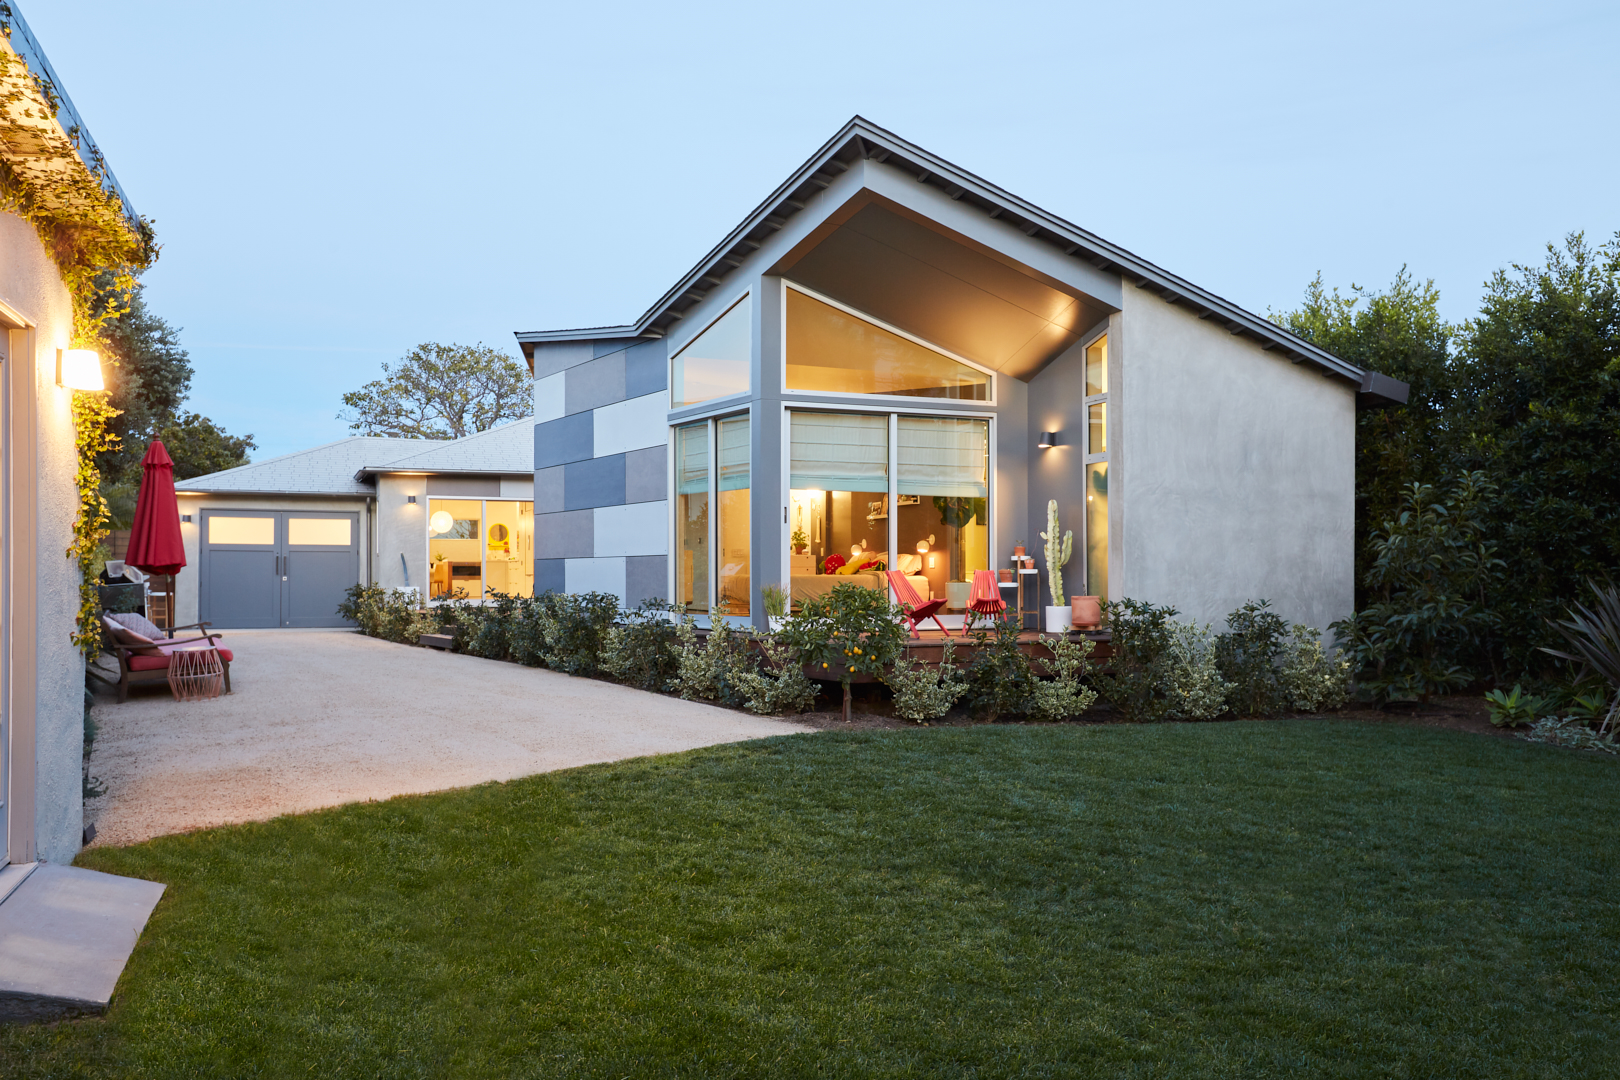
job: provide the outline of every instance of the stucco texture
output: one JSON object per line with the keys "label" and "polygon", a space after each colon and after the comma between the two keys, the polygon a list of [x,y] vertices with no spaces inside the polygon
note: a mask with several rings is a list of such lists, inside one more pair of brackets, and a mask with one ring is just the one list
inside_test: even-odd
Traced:
{"label": "stucco texture", "polygon": [[1185,616],[1222,625],[1225,615],[1250,599],[1269,599],[1282,617],[1320,628],[1352,612],[1355,388],[1307,364],[1296,365],[1144,291],[1128,289],[1111,334],[1110,445],[1111,590],[1115,595],[1175,605]]}
{"label": "stucco texture", "polygon": [[[77,511],[74,476],[76,463],[70,393],[55,382],[55,350],[71,345],[72,299],[31,225],[13,215],[0,212],[0,299],[34,324],[32,333],[12,333],[13,344],[32,337],[33,356],[13,355],[12,363],[32,362],[36,403],[33,430],[35,466],[34,521],[35,567],[14,567],[13,574],[32,573],[36,590],[35,626],[11,626],[11,636],[34,635],[36,652],[35,672],[13,670],[13,678],[37,679],[34,725],[35,751],[35,840],[37,857],[53,862],[69,862],[79,849],[82,829],[83,660],[70,642],[78,606],[78,566],[66,556]],[[19,528],[28,510],[14,501],[13,520]],[[12,435],[22,429],[13,416]]]}

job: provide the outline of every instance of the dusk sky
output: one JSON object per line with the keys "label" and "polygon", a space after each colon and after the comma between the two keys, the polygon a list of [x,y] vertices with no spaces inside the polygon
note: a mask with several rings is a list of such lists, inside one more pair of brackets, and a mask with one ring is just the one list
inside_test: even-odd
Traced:
{"label": "dusk sky", "polygon": [[189,407],[258,442],[257,460],[346,436],[340,399],[420,342],[488,343],[518,355],[511,332],[631,321],[854,113],[1257,313],[1293,307],[1318,270],[1328,284],[1385,286],[1403,265],[1440,286],[1449,318],[1470,316],[1493,269],[1543,258],[1546,244],[1578,229],[1600,243],[1619,231],[1620,4],[1595,2],[1283,4],[718,5],[307,3],[260,5],[22,0],[21,9],[137,210],[154,220],[163,255],[145,277],[150,308],[180,328],[197,371]]}

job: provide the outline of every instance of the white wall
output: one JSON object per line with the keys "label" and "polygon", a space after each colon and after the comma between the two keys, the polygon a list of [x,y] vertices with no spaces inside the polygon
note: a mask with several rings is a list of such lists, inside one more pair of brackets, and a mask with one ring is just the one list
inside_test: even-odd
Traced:
{"label": "white wall", "polygon": [[[407,583],[405,569],[408,565],[409,585],[421,591],[424,597],[427,583],[427,519],[428,513],[427,476],[387,474],[377,477],[376,518],[376,535],[372,556],[374,582],[387,588],[404,587]],[[413,504],[407,501],[412,494],[418,501]]]}
{"label": "white wall", "polygon": [[1111,333],[1110,442],[1111,593],[1175,606],[1188,616],[1222,625],[1227,614],[1249,599],[1269,599],[1282,617],[1326,629],[1329,622],[1349,615],[1353,604],[1353,510],[1356,389],[1308,364],[1295,364],[1145,291],[1126,288],[1124,308]]}
{"label": "white wall", "polygon": [[76,455],[70,409],[72,393],[55,382],[56,350],[71,345],[72,299],[31,225],[13,215],[0,212],[0,299],[33,325],[32,333],[12,333],[14,345],[32,339],[34,356],[12,355],[12,364],[32,363],[36,403],[32,425],[11,417],[13,434],[34,429],[35,487],[31,522],[28,507],[13,502],[13,528],[32,527],[36,564],[12,567],[12,581],[20,586],[19,575],[31,579],[37,600],[33,626],[11,625],[12,639],[31,638],[35,649],[33,670],[14,670],[12,678],[35,681],[34,742],[34,842],[37,858],[68,863],[79,850],[83,826],[82,780],[84,659],[69,641],[77,622],[79,574],[77,564],[66,556],[77,512]]}

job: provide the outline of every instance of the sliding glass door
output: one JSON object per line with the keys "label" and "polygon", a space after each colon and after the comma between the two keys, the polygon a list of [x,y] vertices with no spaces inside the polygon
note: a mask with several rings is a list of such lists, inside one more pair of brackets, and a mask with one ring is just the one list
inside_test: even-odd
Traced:
{"label": "sliding glass door", "polygon": [[751,612],[751,426],[747,415],[700,421],[674,429],[675,488],[675,602],[691,613],[747,617]]}

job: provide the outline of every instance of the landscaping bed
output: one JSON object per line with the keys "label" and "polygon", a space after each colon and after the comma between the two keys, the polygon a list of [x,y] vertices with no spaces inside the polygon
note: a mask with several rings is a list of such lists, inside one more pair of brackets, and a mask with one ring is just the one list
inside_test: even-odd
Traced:
{"label": "landscaping bed", "polygon": [[987,726],[788,737],[555,773],[455,792],[390,800],[85,853],[82,864],[169,884],[105,1019],[0,1032],[6,1076],[797,1076],[1600,1077],[1620,1074],[1620,908],[1615,901],[1620,761],[1401,725],[1289,720],[1272,723]]}

